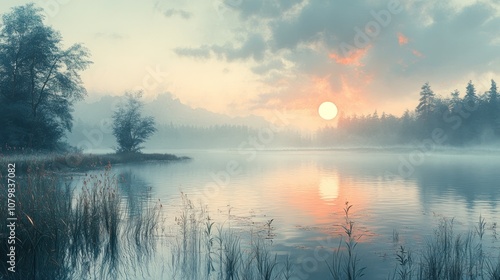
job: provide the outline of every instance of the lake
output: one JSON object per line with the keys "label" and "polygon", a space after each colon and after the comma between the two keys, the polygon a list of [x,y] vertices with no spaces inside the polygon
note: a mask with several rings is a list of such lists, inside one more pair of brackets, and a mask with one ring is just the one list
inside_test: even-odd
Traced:
{"label": "lake", "polygon": [[[477,153],[455,150],[425,154],[408,151],[340,150],[284,150],[262,151],[212,150],[172,150],[167,152],[182,156],[190,156],[192,160],[169,163],[145,163],[113,166],[112,170],[120,179],[120,191],[131,213],[140,212],[146,200],[161,203],[163,215],[162,226],[167,236],[178,234],[176,220],[182,213],[181,192],[187,195],[195,207],[205,207],[214,221],[244,236],[260,232],[280,261],[288,254],[294,268],[294,279],[331,279],[325,260],[329,262],[334,249],[339,246],[340,235],[346,235],[341,226],[346,224],[344,209],[347,201],[350,206],[349,218],[353,223],[360,265],[366,267],[364,279],[386,279],[396,266],[396,254],[401,245],[413,251],[415,257],[432,237],[435,230],[444,218],[453,219],[453,231],[460,233],[476,229],[480,214],[486,221],[484,244],[489,254],[496,254],[499,247],[495,227],[500,220],[500,154],[486,151]],[[156,257],[157,263],[150,275],[158,275],[166,269],[160,262],[168,262],[171,253],[160,245]]]}

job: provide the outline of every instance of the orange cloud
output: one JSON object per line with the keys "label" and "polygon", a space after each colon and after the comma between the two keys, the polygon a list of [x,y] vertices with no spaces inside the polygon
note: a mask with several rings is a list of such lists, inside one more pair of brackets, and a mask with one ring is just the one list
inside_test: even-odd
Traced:
{"label": "orange cloud", "polygon": [[425,56],[420,52],[416,50],[412,50],[412,52],[416,57],[420,57],[421,58]]}
{"label": "orange cloud", "polygon": [[321,118],[318,113],[318,107],[322,102],[329,101],[336,104],[340,114],[344,114],[349,115],[355,113],[369,112],[371,113],[376,109],[370,99],[370,88],[369,86],[376,77],[376,74],[363,71],[363,67],[349,67],[349,69],[333,71],[329,74],[321,76],[315,75],[299,75],[280,86],[279,94],[271,94],[264,96],[260,102],[260,106],[253,111],[271,120],[275,118],[269,113],[268,108],[276,108],[279,110],[286,110],[290,116],[293,116],[293,126],[297,127],[305,131],[326,126],[336,126],[337,118],[328,121]]}
{"label": "orange cloud", "polygon": [[401,33],[396,34],[398,35],[398,42],[400,46],[408,44],[409,40],[408,37],[407,37],[403,34]]}
{"label": "orange cloud", "polygon": [[360,61],[366,54],[368,50],[371,46],[361,49],[357,49],[348,53],[347,56],[344,56],[334,53],[329,54],[329,58],[333,59],[336,63],[340,64],[345,65],[364,66],[360,63]]}

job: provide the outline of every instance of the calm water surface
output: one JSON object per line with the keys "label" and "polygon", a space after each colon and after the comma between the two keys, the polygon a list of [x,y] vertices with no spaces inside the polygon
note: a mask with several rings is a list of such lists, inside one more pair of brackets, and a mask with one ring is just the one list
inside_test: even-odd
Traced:
{"label": "calm water surface", "polygon": [[[500,155],[485,153],[477,154],[457,152],[427,155],[423,158],[413,157],[407,152],[333,151],[318,150],[296,151],[260,151],[255,153],[232,151],[188,151],[179,150],[166,152],[192,157],[189,161],[170,163],[146,163],[114,166],[113,170],[122,180],[120,188],[132,211],[139,211],[145,200],[159,200],[167,214],[163,223],[166,228],[175,229],[175,216],[180,213],[181,192],[186,193],[196,205],[206,205],[216,221],[243,230],[262,229],[267,221],[272,219],[272,250],[280,255],[291,254],[298,279],[325,279],[329,273],[324,261],[325,253],[337,247],[341,230],[340,225],[345,222],[343,209],[347,201],[352,206],[350,216],[355,223],[355,233],[359,241],[358,248],[362,265],[367,267],[366,274],[369,279],[386,279],[389,272],[394,271],[396,250],[402,245],[417,249],[429,239],[442,217],[455,218],[455,231],[459,232],[474,228],[480,215],[486,219],[488,231],[486,235],[487,245],[492,251],[498,250],[499,244],[496,240],[494,224],[500,222]],[[392,238],[395,231],[399,234],[399,241]]]}

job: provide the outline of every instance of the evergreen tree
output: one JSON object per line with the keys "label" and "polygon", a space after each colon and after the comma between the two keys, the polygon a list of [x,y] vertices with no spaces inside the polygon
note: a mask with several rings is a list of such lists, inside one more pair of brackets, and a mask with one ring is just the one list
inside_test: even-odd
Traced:
{"label": "evergreen tree", "polygon": [[450,106],[450,110],[455,111],[455,108],[458,108],[460,105],[460,93],[456,88],[451,94]]}
{"label": "evergreen tree", "polygon": [[494,131],[497,136],[500,136],[500,100],[496,83],[492,78],[491,82],[491,86],[489,91],[488,92],[488,110],[487,118],[491,125]]}
{"label": "evergreen tree", "polygon": [[425,83],[421,88],[419,103],[417,107],[416,108],[417,115],[421,120],[425,121],[429,120],[430,117],[434,109],[435,105],[435,95],[430,86],[429,83]]}
{"label": "evergreen tree", "polygon": [[480,119],[481,119],[479,112],[484,112],[483,110],[479,110],[480,101],[476,93],[475,87],[470,80],[466,87],[466,93],[463,100],[463,106],[471,115],[464,120],[465,125],[463,137],[465,141],[469,141],[473,139],[478,134],[479,130],[479,126],[481,123]]}
{"label": "evergreen tree", "polygon": [[490,89],[488,93],[490,103],[491,102],[498,102],[498,92],[496,82],[492,79],[491,81],[491,85]]}
{"label": "evergreen tree", "polygon": [[468,109],[469,110],[476,108],[478,100],[475,87],[472,82],[470,80],[466,87],[466,93],[464,97],[464,102]]}

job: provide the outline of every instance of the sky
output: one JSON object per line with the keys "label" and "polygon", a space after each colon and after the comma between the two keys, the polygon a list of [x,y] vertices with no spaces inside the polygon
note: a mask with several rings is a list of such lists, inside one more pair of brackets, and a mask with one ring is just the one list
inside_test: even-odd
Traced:
{"label": "sky", "polygon": [[[106,94],[120,95],[127,91],[143,89],[146,98],[152,99],[161,92],[168,92],[185,104],[232,116],[261,115],[271,120],[285,111],[294,124],[302,128],[316,128],[335,124],[338,117],[327,122],[318,116],[318,107],[322,102],[330,101],[336,104],[341,114],[368,114],[376,111],[400,115],[406,108],[413,109],[417,105],[420,88],[427,81],[436,93],[446,96],[456,88],[463,93],[468,80],[472,80],[480,94],[488,89],[491,78],[500,81],[500,0],[479,1],[463,0],[438,1],[416,0],[403,1],[391,0],[191,0],[107,0],[44,0],[35,2],[46,13],[46,23],[61,32],[66,47],[79,42],[89,49],[93,64],[81,74],[90,101]],[[0,13],[6,13],[14,6],[31,1],[3,0],[0,4]]]}

